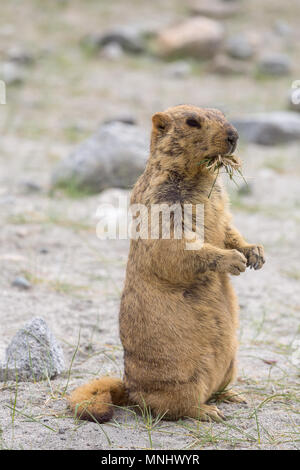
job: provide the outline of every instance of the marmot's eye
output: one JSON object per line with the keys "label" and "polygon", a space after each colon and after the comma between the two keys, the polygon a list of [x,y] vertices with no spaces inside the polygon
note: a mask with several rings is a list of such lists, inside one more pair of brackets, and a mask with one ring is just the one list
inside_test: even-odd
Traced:
{"label": "marmot's eye", "polygon": [[201,126],[199,122],[196,119],[190,118],[186,120],[186,124],[190,126],[190,127],[194,127],[201,128]]}

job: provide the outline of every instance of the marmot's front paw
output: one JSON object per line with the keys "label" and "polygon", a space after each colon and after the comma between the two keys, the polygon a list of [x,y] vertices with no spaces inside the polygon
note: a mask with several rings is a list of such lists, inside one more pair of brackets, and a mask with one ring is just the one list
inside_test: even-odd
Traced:
{"label": "marmot's front paw", "polygon": [[262,246],[260,245],[249,245],[241,249],[242,253],[246,256],[247,260],[247,266],[256,270],[260,269],[263,265],[265,262],[264,254],[264,250]]}
{"label": "marmot's front paw", "polygon": [[247,263],[247,259],[246,258],[243,254],[238,251],[234,249],[230,250],[228,250],[228,251],[222,260],[219,267],[218,271],[221,272],[227,272],[234,275],[238,275],[246,270]]}

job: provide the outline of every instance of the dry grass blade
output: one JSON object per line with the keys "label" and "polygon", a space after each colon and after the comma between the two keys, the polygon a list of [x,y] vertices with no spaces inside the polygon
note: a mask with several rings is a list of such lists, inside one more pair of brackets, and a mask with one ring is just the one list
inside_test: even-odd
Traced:
{"label": "dry grass blade", "polygon": [[229,176],[232,181],[237,185],[233,177],[236,171],[243,179],[246,184],[247,183],[242,173],[241,169],[242,163],[239,157],[237,157],[234,155],[226,155],[228,156],[216,155],[218,156],[206,158],[199,163],[201,165],[205,165],[206,169],[207,169],[213,173],[216,173],[216,177],[211,188],[209,193],[208,198],[210,198],[220,172],[220,168],[224,168],[226,172]]}

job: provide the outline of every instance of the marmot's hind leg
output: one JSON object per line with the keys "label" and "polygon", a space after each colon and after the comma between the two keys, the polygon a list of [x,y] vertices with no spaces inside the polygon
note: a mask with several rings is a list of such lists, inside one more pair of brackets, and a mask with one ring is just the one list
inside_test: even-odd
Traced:
{"label": "marmot's hind leg", "polygon": [[211,421],[222,422],[225,418],[223,412],[217,408],[217,406],[209,404],[203,404],[196,407],[192,407],[187,417],[189,417],[202,421]]}
{"label": "marmot's hind leg", "polygon": [[215,398],[217,402],[234,403],[247,403],[247,401],[245,397],[239,392],[234,389],[228,389],[230,390],[225,390],[217,393],[214,397]]}
{"label": "marmot's hind leg", "polygon": [[186,384],[186,385],[177,386],[176,389],[171,391],[159,390],[151,392],[130,394],[131,401],[138,404],[142,410],[145,405],[150,408],[153,415],[162,417],[162,419],[169,420],[177,420],[181,418],[191,418],[203,421],[214,421],[221,422],[224,418],[223,413],[214,405],[206,404],[208,394],[197,385]]}
{"label": "marmot's hind leg", "polygon": [[246,398],[239,392],[233,389],[226,389],[229,385],[235,378],[237,369],[236,365],[236,361],[234,358],[231,362],[220,387],[219,386],[219,391],[214,394],[212,398],[216,400],[216,402],[237,403],[247,403]]}

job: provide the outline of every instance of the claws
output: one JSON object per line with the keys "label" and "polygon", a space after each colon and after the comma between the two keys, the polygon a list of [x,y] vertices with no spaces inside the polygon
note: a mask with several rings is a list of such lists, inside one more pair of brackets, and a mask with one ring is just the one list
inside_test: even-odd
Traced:
{"label": "claws", "polygon": [[231,254],[230,252],[231,257],[229,261],[228,272],[233,275],[240,275],[240,273],[245,271],[246,270],[247,262],[247,258],[241,253],[236,250],[231,250]]}
{"label": "claws", "polygon": [[205,418],[208,422],[209,421],[221,422],[225,420],[225,417],[222,411],[214,405],[210,405],[208,409],[208,406],[205,413],[206,414]]}
{"label": "claws", "polygon": [[242,250],[247,259],[247,266],[251,269],[257,270],[262,268],[263,264],[265,263],[264,252],[263,247],[259,245],[251,245],[249,246],[248,246]]}
{"label": "claws", "polygon": [[245,397],[237,391],[233,389],[229,390],[227,390],[216,395],[216,401],[219,402],[232,403],[243,404],[247,404],[247,401]]}
{"label": "claws", "polygon": [[204,404],[205,405],[201,405],[198,409],[195,414],[195,418],[200,420],[202,421],[206,421],[210,422],[212,421],[219,422],[219,423],[225,420],[227,420],[226,419],[223,413],[217,406]]}

